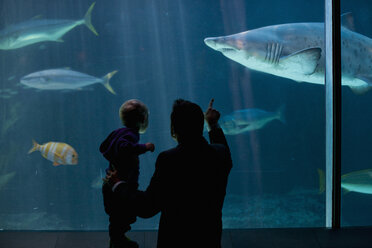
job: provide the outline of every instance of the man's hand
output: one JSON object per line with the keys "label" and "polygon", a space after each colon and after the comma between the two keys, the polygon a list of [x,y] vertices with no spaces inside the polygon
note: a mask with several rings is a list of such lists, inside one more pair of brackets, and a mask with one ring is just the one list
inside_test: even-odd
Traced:
{"label": "man's hand", "polygon": [[149,151],[154,152],[155,148],[155,145],[152,143],[147,143],[145,144],[147,151]]}
{"label": "man's hand", "polygon": [[206,120],[208,124],[211,129],[214,127],[218,126],[218,121],[220,117],[220,112],[213,108],[213,104],[214,100],[213,97],[210,102],[207,110],[204,115],[205,119]]}

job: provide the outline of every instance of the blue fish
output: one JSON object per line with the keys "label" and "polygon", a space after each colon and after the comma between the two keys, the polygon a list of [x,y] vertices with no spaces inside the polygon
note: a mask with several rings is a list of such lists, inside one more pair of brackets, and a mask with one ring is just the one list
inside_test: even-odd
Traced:
{"label": "blue fish", "polygon": [[38,19],[34,19],[24,22],[18,24],[12,25],[0,31],[0,50],[8,50],[15,49],[27,46],[33,44],[46,41],[50,41],[63,42],[62,37],[68,32],[77,26],[84,24],[95,34],[98,35],[96,31],[91,22],[91,13],[94,7],[95,3],[93,3],[88,10],[83,19],[79,20],[58,20],[48,19],[42,20]]}
{"label": "blue fish", "polygon": [[40,71],[32,73],[21,78],[21,84],[25,85],[29,87],[38,89],[43,90],[69,90],[80,89],[83,87],[98,83],[101,83],[109,91],[113,94],[116,94],[110,85],[109,82],[113,75],[117,73],[117,71],[111,72],[101,78],[94,77],[83,73],[67,69],[50,69],[48,70]]}
{"label": "blue fish", "polygon": [[250,131],[260,129],[270,122],[277,119],[284,123],[285,123],[284,114],[284,105],[275,112],[270,112],[263,110],[254,108],[250,109],[244,109],[235,111],[228,115],[222,116],[219,122],[221,127],[226,135],[234,135],[239,134]]}

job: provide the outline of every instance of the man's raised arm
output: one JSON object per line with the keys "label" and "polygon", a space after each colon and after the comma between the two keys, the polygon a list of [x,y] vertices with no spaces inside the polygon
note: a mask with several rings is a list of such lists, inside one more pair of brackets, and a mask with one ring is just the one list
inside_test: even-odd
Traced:
{"label": "man's raised arm", "polygon": [[204,115],[205,115],[205,119],[208,125],[209,137],[211,145],[212,144],[220,144],[225,145],[227,149],[229,149],[225,136],[223,132],[218,123],[219,117],[220,119],[220,112],[213,108],[214,99],[211,99],[207,110]]}

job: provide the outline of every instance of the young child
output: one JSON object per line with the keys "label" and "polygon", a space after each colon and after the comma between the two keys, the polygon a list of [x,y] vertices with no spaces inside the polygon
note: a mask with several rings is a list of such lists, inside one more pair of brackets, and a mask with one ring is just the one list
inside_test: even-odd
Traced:
{"label": "young child", "polygon": [[128,189],[125,201],[125,206],[119,204],[119,200],[115,198],[111,187],[104,183],[102,188],[105,210],[109,217],[109,226],[110,248],[127,248],[138,247],[138,244],[127,237],[125,233],[131,229],[130,224],[134,223],[136,219],[131,199],[133,193],[138,187],[139,165],[139,155],[149,151],[153,152],[155,147],[153,143],[139,144],[140,133],[144,133],[148,125],[148,110],[145,104],[138,100],[132,99],[123,103],[119,110],[119,115],[122,122],[125,127],[117,129],[110,133],[108,137],[103,142],[100,147],[100,151],[109,162],[109,170],[116,170],[120,180],[125,182]]}

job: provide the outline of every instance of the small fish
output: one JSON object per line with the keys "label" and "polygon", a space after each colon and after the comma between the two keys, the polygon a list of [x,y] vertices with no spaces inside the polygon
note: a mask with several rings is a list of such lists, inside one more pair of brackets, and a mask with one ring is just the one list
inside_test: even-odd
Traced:
{"label": "small fish", "polygon": [[91,13],[94,7],[95,1],[90,7],[86,13],[83,19],[79,20],[58,20],[33,18],[33,19],[18,24],[12,25],[0,31],[0,50],[8,50],[15,49],[27,46],[33,44],[46,41],[50,41],[63,42],[62,37],[68,32],[77,26],[84,24],[95,34],[98,35],[96,31],[91,22]]}
{"label": "small fish", "polygon": [[35,151],[40,151],[43,157],[53,162],[53,165],[56,166],[64,164],[75,165],[78,163],[78,155],[76,151],[69,145],[65,143],[55,142],[49,142],[42,145],[39,145],[34,139],[33,142],[33,147],[29,150],[28,154],[29,154]]}
{"label": "small fish", "polygon": [[219,122],[221,127],[226,135],[234,135],[250,131],[259,129],[263,127],[268,123],[276,119],[280,120],[281,122],[285,123],[284,114],[283,115],[284,109],[284,105],[275,112],[269,112],[264,110],[258,109],[248,109],[238,110],[228,115],[222,117]]}
{"label": "small fish", "polygon": [[[361,170],[348,173],[341,176],[341,186],[345,191],[346,192],[356,192],[366,194],[372,194],[372,169],[364,169],[366,170]],[[319,193],[321,193],[325,191],[325,174],[323,170],[319,169],[318,170],[319,180],[320,184]]]}
{"label": "small fish", "polygon": [[67,90],[80,89],[83,87],[94,84],[99,83],[103,84],[105,88],[113,94],[116,94],[109,83],[109,81],[118,71],[114,71],[109,73],[101,78],[94,77],[83,73],[67,69],[49,69],[32,73],[21,78],[21,84],[25,85],[29,87],[38,89],[43,90]]}

